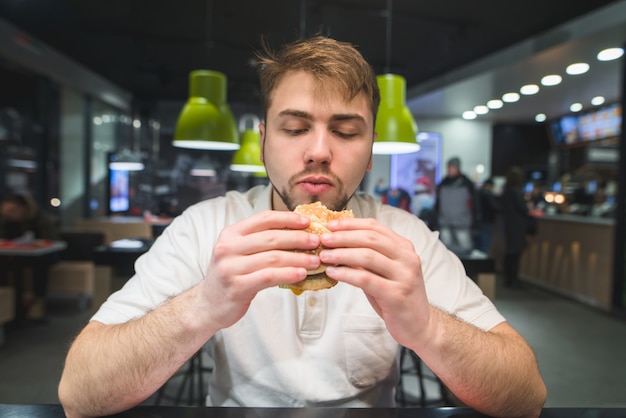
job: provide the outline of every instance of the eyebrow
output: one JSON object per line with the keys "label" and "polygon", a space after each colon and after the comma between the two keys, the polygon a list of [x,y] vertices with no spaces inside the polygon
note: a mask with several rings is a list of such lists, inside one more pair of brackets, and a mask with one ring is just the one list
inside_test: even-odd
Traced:
{"label": "eyebrow", "polygon": [[[313,120],[313,116],[309,113],[304,111],[292,109],[286,109],[278,113],[280,117],[287,116],[292,116],[309,120]],[[331,121],[357,120],[366,123],[365,119],[359,114],[336,114],[331,116]]]}

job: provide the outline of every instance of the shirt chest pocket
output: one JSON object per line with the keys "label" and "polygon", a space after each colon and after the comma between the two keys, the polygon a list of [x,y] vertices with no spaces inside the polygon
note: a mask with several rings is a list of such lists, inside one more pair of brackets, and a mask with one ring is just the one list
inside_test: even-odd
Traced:
{"label": "shirt chest pocket", "polygon": [[347,377],[352,384],[357,387],[367,387],[375,384],[385,379],[396,366],[396,357],[398,346],[397,342],[390,336],[381,317],[370,315],[344,315],[343,319],[344,345]]}

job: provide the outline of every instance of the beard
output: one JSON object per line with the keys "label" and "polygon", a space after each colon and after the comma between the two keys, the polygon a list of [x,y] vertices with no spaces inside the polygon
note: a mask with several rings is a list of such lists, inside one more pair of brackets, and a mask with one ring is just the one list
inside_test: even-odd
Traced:
{"label": "beard", "polygon": [[276,192],[290,211],[292,211],[300,204],[306,204],[320,201],[319,195],[311,195],[308,201],[303,201],[297,200],[293,193],[293,189],[298,179],[306,175],[315,174],[323,174],[329,177],[332,177],[338,194],[330,200],[322,202],[327,208],[336,211],[343,210],[352,196],[346,193],[343,182],[333,173],[329,170],[327,166],[321,166],[321,168],[311,166],[300,172],[292,176],[285,187],[280,190],[275,187]]}

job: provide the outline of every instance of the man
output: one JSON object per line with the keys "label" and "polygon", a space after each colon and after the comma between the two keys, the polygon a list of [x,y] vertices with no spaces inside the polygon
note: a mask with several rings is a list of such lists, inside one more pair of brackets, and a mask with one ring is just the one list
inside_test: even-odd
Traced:
{"label": "man", "polygon": [[[31,197],[17,193],[9,193],[4,196],[0,204],[0,239],[6,239],[25,242],[35,239],[58,239],[58,229],[52,220],[36,203]],[[27,298],[27,300],[21,301],[24,305],[26,315],[28,319],[42,319],[45,315],[45,299],[47,292],[47,269],[50,263],[54,262],[59,254],[53,254],[41,259],[38,263],[34,264],[30,261],[23,260],[19,257],[0,259],[0,285],[6,285],[7,277],[11,274],[15,280],[22,281],[26,269],[32,272],[34,297]]]}
{"label": "man", "polygon": [[475,188],[471,180],[461,172],[461,160],[457,157],[453,157],[447,161],[447,175],[441,182],[437,189],[436,208],[438,228],[442,242],[452,251],[460,255],[469,253],[474,249],[473,238],[473,229],[478,226],[478,205]]}
{"label": "man", "polygon": [[[70,348],[58,392],[68,418],[108,414],[135,406],[156,390],[212,337],[214,365],[208,403],[219,406],[392,406],[398,377],[397,358],[399,344],[414,350],[464,403],[495,416],[538,416],[545,399],[545,388],[531,350],[518,333],[509,326],[473,282],[466,278],[462,265],[414,215],[355,194],[364,174],[371,168],[374,125],[379,96],[374,72],[354,47],[321,36],[287,45],[279,54],[264,51],[259,68],[266,122],[260,125],[262,156],[271,185],[257,187],[244,194],[236,192],[192,206],[174,221],[136,264],[136,275],[103,305]],[[310,220],[291,211],[297,204],[319,201],[334,210],[350,208],[357,218],[330,222],[331,232],[319,237],[304,231]],[[334,288],[298,295],[277,286],[298,282],[321,262],[330,264],[327,274],[340,282]],[[302,251],[317,248],[320,242],[327,248],[318,257]]]}

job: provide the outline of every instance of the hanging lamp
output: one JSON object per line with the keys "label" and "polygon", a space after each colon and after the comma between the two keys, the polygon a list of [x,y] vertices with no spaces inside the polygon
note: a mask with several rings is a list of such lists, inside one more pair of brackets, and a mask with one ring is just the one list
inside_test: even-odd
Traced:
{"label": "hanging lamp", "polygon": [[189,98],[182,110],[177,121],[173,142],[174,146],[184,148],[218,150],[235,150],[239,149],[238,132],[232,112],[226,101],[227,91],[227,80],[226,75],[220,72],[208,70],[193,70],[189,76]]}
{"label": "hanging lamp", "polygon": [[381,99],[376,120],[376,127],[377,137],[373,145],[373,154],[398,154],[415,152],[420,149],[417,139],[417,125],[410,111],[405,103],[406,82],[402,76],[393,74],[385,74],[377,76],[377,80],[380,92]]}
{"label": "hanging lamp", "polygon": [[391,56],[392,14],[392,0],[387,0],[386,21],[386,65],[385,74],[377,75],[377,82],[380,92],[381,99],[376,119],[375,128],[377,136],[373,146],[372,154],[399,154],[415,152],[420,149],[417,139],[417,125],[410,111],[406,105],[406,81],[402,76],[391,74],[390,68]]}
{"label": "hanging lamp", "polygon": [[[233,171],[252,173],[259,176],[267,175],[264,165],[261,160],[260,135],[258,129],[259,119],[256,115],[250,114],[244,114],[240,119],[239,128],[242,132],[240,149],[234,154],[230,169]],[[247,126],[250,121],[253,126],[249,127]]]}

